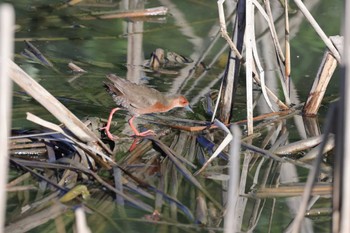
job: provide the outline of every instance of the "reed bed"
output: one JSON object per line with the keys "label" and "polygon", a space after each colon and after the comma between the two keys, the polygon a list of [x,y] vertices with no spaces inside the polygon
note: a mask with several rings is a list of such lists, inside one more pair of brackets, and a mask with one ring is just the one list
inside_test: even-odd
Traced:
{"label": "reed bed", "polygon": [[[13,130],[9,140],[8,156],[10,163],[10,177],[6,187],[9,206],[1,208],[6,211],[6,222],[2,226],[5,232],[26,232],[30,230],[48,232],[137,232],[134,226],[141,226],[144,231],[219,232],[254,232],[263,223],[267,232],[308,232],[316,225],[325,226],[323,219],[333,217],[333,232],[347,232],[347,206],[339,203],[347,203],[347,185],[343,177],[342,156],[346,154],[346,131],[335,129],[334,124],[338,121],[346,125],[346,112],[335,103],[329,107],[327,120],[322,133],[316,119],[304,116],[316,115],[330,79],[337,65],[342,62],[341,50],[342,44],[349,40],[348,30],[344,40],[340,37],[330,40],[318,25],[303,3],[295,0],[296,5],[325,43],[325,55],[306,104],[296,103],[293,98],[293,65],[291,59],[290,37],[292,20],[288,1],[284,1],[282,17],[284,34],[280,37],[278,23],[269,1],[260,2],[240,0],[236,3],[220,0],[217,4],[219,28],[215,27],[215,37],[207,47],[195,47],[192,59],[170,52],[178,59],[172,60],[168,56],[162,64],[156,49],[149,62],[140,64],[139,50],[142,39],[138,33],[143,29],[131,26],[128,65],[137,67],[127,78],[141,78],[140,72],[148,72],[152,75],[179,75],[169,93],[192,93],[193,86],[201,84],[211,70],[202,63],[211,51],[216,49],[221,35],[225,42],[211,61],[209,67],[224,53],[229,54],[224,71],[196,96],[192,98],[191,104],[197,104],[195,114],[177,113],[173,116],[154,115],[141,117],[157,129],[157,136],[126,137],[121,133],[120,120],[112,126],[119,139],[114,141],[108,139],[101,128],[105,123],[104,119],[93,117],[80,119],[24,70],[13,61],[1,62],[9,65],[8,76],[30,96],[51,113],[59,123],[54,123],[28,112],[27,119],[42,128]],[[166,6],[123,12],[103,11],[77,16],[81,20],[105,20],[109,18],[135,18],[135,22],[152,20],[152,17],[166,16],[168,8],[173,11],[175,21],[187,24],[183,16],[171,2],[161,1]],[[278,66],[277,77],[281,90],[277,92],[270,87],[265,72],[267,60],[258,48],[261,43],[272,48],[275,53],[273,62]],[[59,74],[61,61],[48,58],[28,39],[24,56]],[[237,106],[238,79],[245,77],[246,86],[245,97],[246,115],[242,119],[233,120]],[[66,62],[67,66],[80,77],[90,72],[79,62]],[[301,139],[290,136],[293,121],[305,137]],[[55,6],[57,10],[80,6],[80,1],[72,1],[63,5]],[[267,26],[264,32],[258,33],[256,17],[261,17]],[[256,106],[256,99],[261,96],[267,110],[259,112]],[[191,29],[181,32],[186,36],[194,38],[192,26],[186,25]],[[283,217],[276,214],[282,206],[288,209]],[[211,92],[214,86],[221,83],[219,92]],[[93,7],[107,7],[100,3]],[[3,135],[7,127],[0,127]],[[232,28],[232,34],[227,33],[227,28]],[[335,157],[335,168],[330,161]],[[268,43],[262,38],[268,34]],[[231,12],[225,13],[225,8],[230,8]],[[305,175],[300,180],[298,174]],[[341,120],[336,119],[339,113]],[[88,8],[92,5],[82,5]],[[109,68],[115,65],[107,64]]]}

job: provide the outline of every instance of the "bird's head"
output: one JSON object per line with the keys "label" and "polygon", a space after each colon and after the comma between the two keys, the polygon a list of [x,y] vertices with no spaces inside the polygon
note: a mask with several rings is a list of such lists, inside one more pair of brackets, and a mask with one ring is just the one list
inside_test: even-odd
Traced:
{"label": "bird's head", "polygon": [[179,96],[175,98],[174,98],[173,102],[173,106],[176,107],[183,107],[187,110],[192,112],[194,111],[190,108],[189,103],[189,101],[183,96]]}

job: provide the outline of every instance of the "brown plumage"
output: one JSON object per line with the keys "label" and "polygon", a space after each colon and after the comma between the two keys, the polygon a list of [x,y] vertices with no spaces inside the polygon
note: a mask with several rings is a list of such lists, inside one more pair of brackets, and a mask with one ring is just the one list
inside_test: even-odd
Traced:
{"label": "brown plumage", "polygon": [[[136,136],[145,136],[150,134],[154,134],[154,132],[149,130],[145,132],[139,133],[137,129],[132,124],[134,118],[140,115],[145,114],[160,112],[166,112],[176,107],[185,107],[189,108],[189,103],[185,97],[178,95],[171,96],[167,96],[156,90],[147,86],[133,83],[127,80],[121,78],[113,74],[106,75],[110,82],[104,82],[108,92],[112,95],[112,97],[116,104],[126,109],[131,113],[132,117],[129,121],[130,126],[133,130]],[[113,114],[120,108],[116,108],[111,111],[107,125],[105,128],[108,137],[113,140],[113,135],[109,133],[110,124]]]}

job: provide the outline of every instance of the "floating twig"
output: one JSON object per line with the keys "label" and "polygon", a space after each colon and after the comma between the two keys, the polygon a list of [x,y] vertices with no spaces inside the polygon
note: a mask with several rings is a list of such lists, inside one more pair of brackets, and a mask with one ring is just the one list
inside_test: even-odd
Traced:
{"label": "floating twig", "polygon": [[107,19],[128,18],[137,18],[155,16],[161,16],[166,15],[168,11],[168,7],[159,6],[161,7],[156,7],[152,8],[142,9],[119,12],[104,12],[92,13],[88,16],[86,16],[82,17],[83,20],[100,19]]}
{"label": "floating twig", "polygon": [[80,73],[84,73],[88,72],[78,66],[72,62],[70,62],[69,64],[68,62],[68,66],[73,72]]}

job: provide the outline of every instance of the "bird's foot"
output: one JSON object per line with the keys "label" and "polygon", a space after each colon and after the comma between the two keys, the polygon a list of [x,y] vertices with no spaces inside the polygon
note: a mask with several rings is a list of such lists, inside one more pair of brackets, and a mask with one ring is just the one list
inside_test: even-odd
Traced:
{"label": "bird's foot", "polygon": [[139,133],[141,132],[134,132],[136,133],[132,136],[136,137],[140,137],[153,136],[157,134],[152,130],[148,130],[146,131]]}
{"label": "bird's foot", "polygon": [[143,137],[147,136],[156,135],[156,133],[152,130],[148,130],[140,133],[137,128],[133,125],[133,121],[135,118],[135,116],[133,116],[133,117],[128,120],[130,121],[128,121],[131,128],[134,133],[133,137]]}

